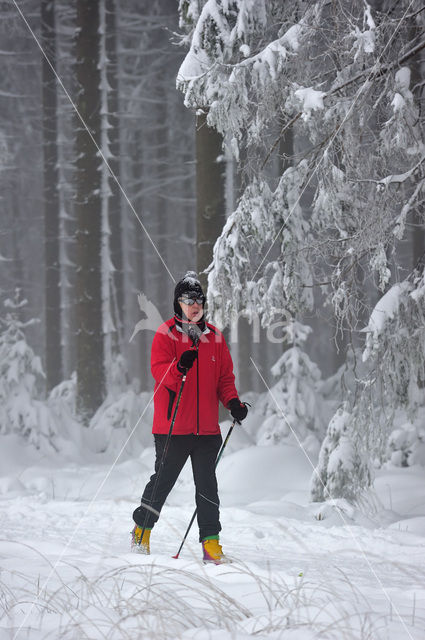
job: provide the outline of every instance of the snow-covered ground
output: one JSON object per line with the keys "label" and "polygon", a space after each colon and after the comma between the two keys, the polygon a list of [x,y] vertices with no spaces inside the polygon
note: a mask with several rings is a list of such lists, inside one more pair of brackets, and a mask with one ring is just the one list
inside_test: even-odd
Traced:
{"label": "snow-covered ground", "polygon": [[340,500],[336,505],[308,503],[311,467],[299,447],[288,445],[253,447],[243,432],[234,431],[218,471],[222,508],[222,545],[233,564],[204,567],[195,525],[178,560],[173,559],[194,508],[190,467],[185,468],[151,537],[152,555],[148,557],[129,552],[131,513],[152,470],[153,448],[145,449],[140,458],[121,460],[111,469],[111,459],[86,455],[84,463],[77,464],[58,456],[44,456],[10,434],[0,439],[0,639],[150,639],[243,640],[247,638],[295,640],[329,639],[342,640],[421,640],[425,639],[425,471],[422,467],[399,468],[389,467],[378,472],[374,491],[355,509]]}

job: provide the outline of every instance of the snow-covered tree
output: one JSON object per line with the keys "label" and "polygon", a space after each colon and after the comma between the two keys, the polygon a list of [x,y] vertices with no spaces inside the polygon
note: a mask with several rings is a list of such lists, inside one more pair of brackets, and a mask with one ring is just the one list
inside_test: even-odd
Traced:
{"label": "snow-covered tree", "polygon": [[49,442],[52,435],[51,425],[46,407],[38,399],[39,391],[37,387],[45,379],[40,357],[36,356],[26,340],[25,329],[35,323],[34,319],[24,323],[19,317],[23,307],[27,306],[27,301],[21,298],[19,290],[17,290],[13,299],[8,299],[3,303],[8,312],[0,320],[0,433],[16,433],[22,435],[30,442],[39,447],[44,439],[44,443]]}
{"label": "snow-covered tree", "polygon": [[[208,122],[228,137],[234,154],[248,156],[243,168],[248,182],[241,206],[231,216],[216,247],[210,282],[213,293],[210,299],[210,310],[219,313],[222,300],[230,299],[235,306],[258,312],[258,301],[271,289],[302,311],[306,288],[319,285],[341,320],[348,318],[354,326],[361,315],[363,280],[375,277],[381,291],[391,277],[386,257],[403,235],[405,217],[419,205],[424,184],[423,119],[419,112],[420,87],[411,87],[408,64],[425,46],[420,2],[402,0],[390,12],[374,10],[365,0],[337,3],[323,1],[294,3],[208,0],[197,14],[195,2],[189,5],[194,22],[190,50],[177,79],[188,106],[208,109]],[[283,134],[292,127],[297,141],[290,169],[297,185],[290,205],[285,200],[285,190],[270,183],[268,165]],[[266,182],[276,206],[264,208],[264,218],[253,233],[244,233],[261,214]],[[291,225],[304,231],[287,241],[285,235]],[[290,277],[292,292],[287,292],[288,263],[295,278]],[[245,256],[257,254],[248,269]]]}
{"label": "snow-covered tree", "polygon": [[[339,328],[354,332],[366,324],[374,302],[397,278],[401,248],[410,220],[424,224],[423,207],[425,180],[425,140],[422,83],[416,80],[425,43],[423,7],[419,0],[373,3],[361,0],[332,3],[322,0],[313,3],[300,0],[290,3],[243,0],[208,0],[203,4],[185,3],[193,21],[190,50],[177,79],[188,107],[205,109],[208,123],[226,136],[230,148],[239,162],[246,187],[237,207],[230,216],[215,247],[209,278],[209,308],[215,318],[228,323],[235,311],[261,315],[264,324],[272,322],[276,308],[285,309],[298,319],[319,304],[330,308]],[[380,430],[366,408],[376,407],[377,387],[385,388],[391,368],[375,370],[378,377],[371,387],[369,378],[348,400],[343,430],[332,426],[331,432],[350,433],[356,457],[366,449],[371,456],[385,449]],[[276,161],[281,143],[290,130],[293,135],[293,154]],[[352,464],[358,470],[357,489],[369,478],[362,465]],[[415,331],[414,314],[403,326],[408,340]],[[407,351],[404,366],[411,371],[410,357],[418,357]],[[398,393],[413,393],[413,388],[400,386]],[[283,167],[280,176],[272,168]]]}
{"label": "snow-covered tree", "polygon": [[318,502],[333,498],[344,498],[348,500],[354,500],[361,490],[367,488],[371,482],[371,470],[367,453],[359,444],[354,425],[356,419],[349,411],[347,405],[339,408],[329,423],[326,435],[321,447],[318,464],[313,475],[311,485],[311,495],[313,500]]}
{"label": "snow-covered tree", "polygon": [[363,356],[364,367],[355,391],[330,421],[325,439],[322,444],[316,474],[312,480],[312,496],[314,500],[323,500],[329,497],[341,497],[352,499],[371,482],[372,475],[372,462],[379,464],[387,459],[399,466],[407,466],[411,464],[425,464],[425,434],[423,428],[425,408],[425,294],[424,263],[423,259],[408,279],[391,287],[375,306],[365,330],[366,340]]}
{"label": "snow-covered tree", "polygon": [[[0,30],[3,85],[0,95],[0,156],[2,211],[0,230],[0,291],[10,297],[15,287],[20,285],[28,301],[28,315],[42,318],[54,316],[56,330],[60,311],[60,333],[51,331],[51,321],[32,326],[27,338],[46,365],[46,388],[59,379],[49,379],[45,345],[55,374],[62,350],[64,378],[69,378],[79,363],[77,343],[86,329],[81,327],[81,302],[96,298],[87,289],[94,271],[82,261],[78,249],[86,238],[99,244],[97,229],[87,233],[76,220],[89,200],[108,204],[108,224],[103,227],[105,253],[101,280],[106,284],[89,317],[99,316],[94,335],[120,328],[120,350],[130,364],[131,375],[139,377],[144,388],[150,388],[149,341],[128,349],[128,339],[135,321],[137,291],[142,291],[159,303],[163,317],[169,313],[174,283],[144,232],[144,226],[173,274],[181,272],[194,257],[195,181],[193,117],[184,106],[182,96],[175,88],[175,77],[185,53],[170,41],[178,23],[178,3],[174,0],[150,2],[105,0],[82,2],[24,0],[19,8],[28,21],[27,25],[14,4],[3,3]],[[94,25],[93,10],[104,7],[103,20],[86,41],[94,70],[86,75],[96,97],[86,113],[81,78],[77,78],[76,56],[81,54],[82,42],[77,47],[77,36]],[[43,203],[43,138],[57,141],[57,160],[49,158],[49,198],[59,197],[59,204],[51,204],[55,216],[47,235],[41,218],[42,210],[33,203]],[[69,96],[79,108],[128,197],[128,202],[111,178],[100,183],[103,162],[75,114]],[[34,35],[54,62],[53,42],[56,46],[56,68],[62,84],[56,79],[46,61],[50,83],[44,87],[42,57]],[[49,93],[49,112],[57,116],[57,136],[54,130],[53,116],[46,116],[44,130],[41,122],[43,93]],[[96,172],[88,178],[84,193],[81,185],[89,170],[78,170],[89,153]],[[46,295],[44,277],[47,257],[49,286],[57,298]],[[94,246],[90,258],[98,257],[100,251]],[[50,20],[54,6],[54,30]],[[60,284],[60,305],[56,294]],[[102,376],[92,375],[93,382]]]}
{"label": "snow-covered tree", "polygon": [[286,328],[286,336],[289,346],[272,368],[272,373],[278,380],[271,388],[270,393],[265,393],[262,400],[256,406],[265,413],[266,417],[258,433],[257,442],[261,445],[278,443],[294,431],[298,439],[311,455],[317,454],[323,436],[324,426],[324,409],[320,394],[321,374],[316,364],[312,362],[306,353],[304,344],[311,330],[309,326],[303,325],[296,321],[291,321]]}
{"label": "snow-covered tree", "polygon": [[[421,430],[422,412],[425,404],[425,263],[424,257],[417,267],[407,279],[392,286],[379,301],[372,312],[366,330],[366,341],[363,358],[371,371],[364,381],[364,390],[358,402],[371,407],[369,414],[372,420],[368,423],[366,415],[365,421],[368,432],[373,429],[376,454],[381,460],[385,457],[389,431],[395,424],[397,428],[390,438],[388,444],[390,454],[397,450],[404,451],[400,463],[409,465],[409,455],[416,440],[418,445],[424,439]],[[410,455],[410,463],[415,459]],[[405,435],[401,436],[400,429]]]}

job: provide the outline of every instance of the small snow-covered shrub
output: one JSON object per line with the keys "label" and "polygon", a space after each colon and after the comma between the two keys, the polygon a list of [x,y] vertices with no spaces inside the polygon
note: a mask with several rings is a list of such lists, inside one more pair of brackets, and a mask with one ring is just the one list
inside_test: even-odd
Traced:
{"label": "small snow-covered shrub", "polygon": [[393,430],[388,439],[388,457],[390,462],[396,466],[406,467],[418,464],[425,466],[425,431],[424,427],[409,421],[403,423],[401,426]]}
{"label": "small snow-covered shrub", "polygon": [[140,392],[138,388],[138,382],[136,379],[131,386],[121,393],[108,396],[91,420],[87,436],[92,450],[99,453],[108,453],[112,455],[123,454],[132,457],[139,455],[143,448],[152,445],[151,436],[151,427],[153,419],[153,404],[151,392]]}
{"label": "small snow-covered shrub", "polygon": [[0,434],[15,433],[20,434],[37,447],[45,446],[56,449],[52,439],[54,432],[54,421],[50,411],[38,398],[37,382],[43,382],[44,374],[40,358],[36,355],[26,340],[24,329],[35,322],[34,320],[24,322],[19,319],[19,312],[26,304],[26,300],[21,300],[18,289],[13,300],[7,299],[4,305],[8,311],[4,318],[0,318]]}
{"label": "small snow-covered shrub", "polygon": [[61,415],[66,414],[75,417],[76,415],[76,373],[74,372],[69,380],[65,380],[52,389],[49,395],[48,400],[49,405],[54,409],[57,414]]}
{"label": "small snow-covered shrub", "polygon": [[77,382],[76,372],[74,372],[69,380],[63,381],[51,390],[46,402],[46,406],[54,420],[54,441],[58,449],[63,453],[67,453],[72,456],[77,455],[80,460],[82,454],[87,453],[88,445],[87,428],[78,420],[76,408]]}
{"label": "small snow-covered shrub", "polygon": [[16,433],[37,448],[47,452],[78,453],[85,450],[86,446],[83,439],[85,429],[77,420],[75,411],[76,391],[76,378],[74,373],[71,379],[58,384],[50,393],[47,399],[42,398],[39,388],[44,386],[44,373],[40,359],[26,341],[25,328],[36,322],[32,320],[25,322],[19,319],[20,310],[26,305],[26,300],[20,300],[19,290],[13,300],[5,300],[5,306],[9,311],[0,321],[0,434]]}
{"label": "small snow-covered shrub", "polygon": [[123,355],[119,354],[113,356],[110,366],[110,377],[108,391],[108,396],[117,398],[129,388],[129,381],[127,364]]}
{"label": "small snow-covered shrub", "polygon": [[259,408],[266,417],[258,432],[257,441],[259,445],[276,444],[294,432],[305,447],[312,455],[317,455],[324,432],[324,409],[320,392],[321,378],[321,372],[315,363],[311,361],[304,349],[304,342],[312,329],[293,320],[286,329],[291,345],[276,362],[271,371],[279,379],[276,383],[260,402]]}
{"label": "small snow-covered shrub", "polygon": [[360,490],[369,486],[371,482],[371,472],[366,455],[360,452],[356,435],[355,422],[355,416],[348,411],[346,406],[339,408],[329,423],[326,436],[321,447],[318,465],[313,476],[311,486],[311,494],[313,501],[319,502],[332,498],[344,498],[352,501],[358,494]]}

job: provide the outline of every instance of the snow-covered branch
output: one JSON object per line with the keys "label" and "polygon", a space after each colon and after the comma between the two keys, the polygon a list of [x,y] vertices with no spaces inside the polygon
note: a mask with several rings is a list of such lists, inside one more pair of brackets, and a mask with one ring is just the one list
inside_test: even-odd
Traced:
{"label": "snow-covered branch", "polygon": [[425,161],[425,155],[423,155],[421,159],[410,169],[401,174],[391,174],[380,180],[377,183],[378,187],[380,185],[387,187],[391,184],[400,184],[415,176],[418,169]]}

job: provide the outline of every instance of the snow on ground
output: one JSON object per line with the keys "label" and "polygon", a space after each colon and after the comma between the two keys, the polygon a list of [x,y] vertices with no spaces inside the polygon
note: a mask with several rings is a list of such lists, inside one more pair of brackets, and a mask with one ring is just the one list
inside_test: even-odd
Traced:
{"label": "snow on ground", "polygon": [[178,560],[173,559],[194,508],[190,467],[184,469],[152,535],[152,555],[148,557],[129,552],[131,513],[152,470],[153,448],[146,449],[139,458],[119,462],[110,470],[110,460],[86,455],[83,465],[39,454],[14,436],[2,436],[0,443],[0,639],[150,639],[243,640],[247,638],[295,640],[331,639],[340,640],[423,640],[425,636],[425,468],[385,468],[378,473],[374,490],[356,509],[344,502],[312,504],[307,500],[311,469],[299,447],[288,445],[253,447],[244,433],[235,431],[218,469],[222,506],[222,545],[233,563],[219,567],[203,565],[195,525]]}

